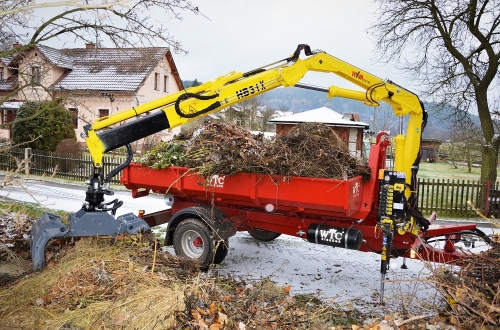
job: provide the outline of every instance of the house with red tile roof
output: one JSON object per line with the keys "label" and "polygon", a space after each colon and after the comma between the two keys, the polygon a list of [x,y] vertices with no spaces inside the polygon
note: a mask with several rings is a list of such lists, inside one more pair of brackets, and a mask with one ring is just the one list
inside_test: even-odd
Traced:
{"label": "house with red tile roof", "polygon": [[[166,47],[130,48],[121,49],[96,47],[92,44],[87,44],[85,48],[55,49],[41,44],[10,58],[1,59],[0,70],[3,75],[0,80],[0,98],[9,95],[4,105],[0,105],[0,119],[2,124],[15,117],[16,108],[25,101],[36,100],[48,100],[61,97],[67,109],[73,113],[75,132],[79,141],[83,142],[81,135],[84,125],[93,122],[95,118],[111,115],[123,110],[151,101],[182,89],[182,83],[170,50]],[[0,129],[0,137],[11,138],[11,133],[8,128]],[[162,132],[159,136],[151,137],[168,139],[168,135],[173,135],[177,132]],[[19,92],[13,93],[17,87],[23,87]],[[135,145],[136,150],[141,147]]]}

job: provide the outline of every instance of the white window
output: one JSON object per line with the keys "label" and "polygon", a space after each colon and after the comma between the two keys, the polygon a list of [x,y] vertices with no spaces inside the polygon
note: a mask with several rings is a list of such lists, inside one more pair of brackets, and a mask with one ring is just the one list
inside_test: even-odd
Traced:
{"label": "white window", "polygon": [[160,74],[156,72],[154,74],[154,90],[159,91],[159,82]]}
{"label": "white window", "polygon": [[163,78],[163,91],[164,93],[168,93],[169,89],[168,82],[168,77],[169,79],[168,75],[164,75]]}
{"label": "white window", "polygon": [[41,68],[38,66],[32,66],[31,69],[31,83],[34,84],[40,84],[41,82]]}
{"label": "white window", "polygon": [[109,109],[98,109],[98,112],[99,118],[105,117],[109,116]]}

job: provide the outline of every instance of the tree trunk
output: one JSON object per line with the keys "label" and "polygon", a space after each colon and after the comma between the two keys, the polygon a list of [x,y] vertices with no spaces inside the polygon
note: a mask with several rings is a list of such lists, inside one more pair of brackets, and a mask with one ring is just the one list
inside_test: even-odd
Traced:
{"label": "tree trunk", "polygon": [[481,173],[481,181],[488,181],[495,182],[497,177],[497,165],[498,155],[499,151],[497,146],[489,145],[488,144],[483,147],[483,155]]}
{"label": "tree trunk", "polygon": [[489,110],[487,90],[476,86],[475,90],[477,107],[485,142],[482,149],[482,156],[481,180],[495,182],[497,177],[497,170],[499,147],[500,140],[495,137],[495,132],[492,118]]}

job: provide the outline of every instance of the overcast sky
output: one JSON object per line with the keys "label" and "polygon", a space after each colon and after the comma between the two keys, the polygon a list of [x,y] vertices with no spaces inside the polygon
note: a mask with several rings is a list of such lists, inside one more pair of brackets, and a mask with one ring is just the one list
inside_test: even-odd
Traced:
{"label": "overcast sky", "polygon": [[[330,54],[382,78],[388,78],[410,89],[409,83],[399,71],[389,64],[375,63],[375,47],[366,30],[374,21],[375,5],[372,0],[256,0],[251,1],[235,0],[196,0],[192,1],[207,18],[185,12],[183,21],[173,21],[169,24],[172,34],[182,42],[185,49],[189,51],[188,55],[173,55],[183,81],[197,79],[204,82],[225,74],[233,70],[245,72],[287,57],[295,50],[298,44],[303,43],[309,44],[312,49],[320,49]],[[314,73],[307,75],[303,82],[324,86],[332,85],[351,86],[332,75]],[[162,16],[156,15],[160,21]]]}
{"label": "overcast sky", "polygon": [[[313,50],[320,49],[383,79],[389,79],[411,90],[415,88],[402,72],[394,68],[395,63],[387,64],[376,62],[375,45],[366,31],[374,21],[377,7],[372,0],[255,0],[251,1],[237,0],[192,0],[193,4],[198,7],[201,14],[196,15],[190,12],[182,12],[183,20],[169,19],[166,14],[159,12],[148,13],[156,20],[168,26],[173,37],[181,42],[188,55],[174,54],[174,58],[182,80],[190,80],[209,81],[233,71],[245,72],[274,62],[286,58],[294,52],[299,43],[309,44]],[[301,82],[323,86],[337,85],[341,87],[356,87],[332,74],[309,73]],[[56,48],[67,47],[85,47],[67,40],[55,39],[46,44]],[[53,9],[46,9],[40,12],[44,16],[50,17],[54,15]]]}

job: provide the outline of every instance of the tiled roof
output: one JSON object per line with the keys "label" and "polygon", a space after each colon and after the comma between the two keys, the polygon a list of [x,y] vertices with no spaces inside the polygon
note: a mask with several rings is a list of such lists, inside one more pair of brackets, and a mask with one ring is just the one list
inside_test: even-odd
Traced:
{"label": "tiled roof", "polygon": [[13,75],[6,80],[0,81],[0,91],[10,91],[14,90],[17,84],[18,77],[17,75]]}
{"label": "tiled roof", "polygon": [[8,66],[10,63],[12,59],[11,57],[4,57],[0,58],[0,60],[4,65]]}
{"label": "tiled roof", "polygon": [[292,124],[308,122],[316,122],[323,123],[327,125],[335,126],[356,127],[369,127],[369,125],[363,122],[350,121],[344,118],[343,119],[343,115],[335,111],[325,107],[320,108],[311,110],[291,115],[271,119],[268,123],[279,124]]}
{"label": "tiled roof", "polygon": [[135,91],[140,88],[144,80],[168,51],[167,47],[133,48],[120,49],[112,48],[91,48],[65,49],[59,50],[44,46],[37,46],[40,52],[53,64],[70,70],[52,86],[54,89],[75,90],[98,90],[121,91]]}
{"label": "tiled roof", "polygon": [[63,51],[42,45],[38,45],[37,48],[46,58],[48,61],[57,66],[64,68],[71,69],[73,60],[72,57],[65,55]]}

